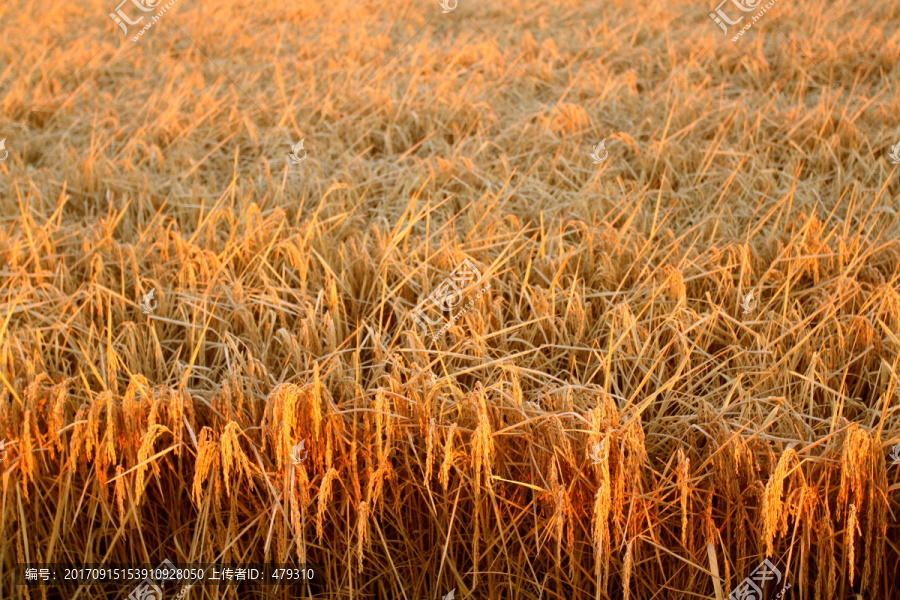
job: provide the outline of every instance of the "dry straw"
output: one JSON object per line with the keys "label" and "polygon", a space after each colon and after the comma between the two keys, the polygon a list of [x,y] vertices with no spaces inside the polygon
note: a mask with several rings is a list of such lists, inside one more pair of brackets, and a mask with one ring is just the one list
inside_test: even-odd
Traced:
{"label": "dry straw", "polygon": [[[516,599],[723,598],[767,556],[785,574],[792,598],[897,598],[900,578],[900,471],[886,456],[900,440],[900,179],[885,155],[900,128],[896,89],[900,14],[877,0],[837,0],[811,19],[809,3],[782,3],[736,45],[723,40],[715,23],[677,18],[677,3],[471,3],[445,15],[435,3],[230,3],[211,13],[186,2],[132,52],[123,53],[99,3],[78,19],[80,41],[48,15],[77,13],[72,2],[0,9],[0,53],[0,108],[9,156],[0,166],[0,439],[9,442],[0,470],[0,598],[20,595],[8,576],[19,562],[311,561],[318,572],[312,589],[247,588],[246,593],[348,599],[457,597]],[[467,258],[484,274],[458,304],[491,287],[436,341],[410,315]],[[310,156],[300,166],[285,163],[286,149],[304,137]],[[94,600],[109,591],[71,587],[52,594]],[[604,137],[609,156],[597,166],[588,153]],[[222,597],[214,587],[194,586],[190,600]],[[138,305],[151,288],[160,304],[147,315]],[[302,440],[309,456],[295,465],[290,452]],[[745,314],[740,301],[752,289],[757,305]]]}

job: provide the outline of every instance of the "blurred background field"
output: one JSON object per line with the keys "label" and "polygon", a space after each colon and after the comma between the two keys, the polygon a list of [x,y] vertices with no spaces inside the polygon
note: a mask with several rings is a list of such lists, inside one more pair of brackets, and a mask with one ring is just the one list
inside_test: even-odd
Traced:
{"label": "blurred background field", "polygon": [[[900,598],[900,467],[888,456],[900,441],[900,171],[888,155],[900,138],[900,4],[780,0],[735,44],[712,22],[705,2],[460,2],[450,13],[434,2],[179,2],[134,44],[109,19],[112,3],[16,0],[0,5],[0,134],[10,155],[0,164],[0,434],[7,452],[0,466],[0,598],[126,598],[130,589],[94,586],[41,592],[12,584],[17,563],[304,562],[319,566],[314,586],[293,589],[192,587],[185,598],[442,598],[579,599],[724,598],[766,557],[779,568],[787,598]],[[490,287],[438,341],[418,328],[410,313],[466,258],[477,264]],[[308,158],[293,166],[286,155],[301,138]],[[295,467],[288,453],[304,439],[309,458]],[[152,289],[159,306],[148,315],[138,305]],[[608,156],[597,165],[589,155],[603,139]]]}

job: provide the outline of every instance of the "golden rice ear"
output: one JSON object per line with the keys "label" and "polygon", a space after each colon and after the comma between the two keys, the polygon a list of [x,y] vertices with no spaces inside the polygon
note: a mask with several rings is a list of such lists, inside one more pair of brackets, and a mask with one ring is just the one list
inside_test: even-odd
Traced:
{"label": "golden rice ear", "polygon": [[314,438],[316,442],[320,441],[322,437],[321,433],[323,420],[323,404],[326,393],[320,375],[319,364],[316,360],[313,365],[313,380],[311,390],[307,396],[307,400],[310,406],[314,432]]}
{"label": "golden rice ear", "polygon": [[125,471],[121,465],[117,465],[116,470],[115,493],[116,501],[120,523],[124,523],[125,517],[125,510],[124,503],[126,495],[126,484],[124,475]]}
{"label": "golden rice ear", "polygon": [[449,473],[454,464],[454,452],[453,447],[454,435],[458,426],[454,422],[447,433],[444,445],[444,454],[440,472],[439,479],[444,491],[446,492],[449,484]]}
{"label": "golden rice ear", "polygon": [[66,421],[67,410],[69,403],[69,386],[70,380],[64,380],[53,387],[52,396],[52,425],[49,432],[50,438],[53,442],[57,452],[61,452],[64,448],[63,439],[60,433],[64,428]]}
{"label": "golden rice ear", "polygon": [[[289,495],[289,514],[288,519],[283,519],[285,539],[289,525],[294,541],[298,547],[298,555],[305,556],[305,529],[307,513],[307,504],[309,496],[309,483],[305,476],[305,469],[293,469],[286,476]],[[279,539],[278,556],[286,556],[287,538],[282,541]]]}
{"label": "golden rice ear", "polygon": [[230,498],[232,485],[246,481],[250,489],[254,489],[253,475],[254,471],[248,457],[241,447],[242,432],[240,426],[231,420],[226,426],[220,440],[224,481],[227,494]]}
{"label": "golden rice ear", "polygon": [[135,476],[135,505],[139,505],[143,496],[145,485],[145,476],[148,469],[152,468],[157,475],[159,474],[159,467],[157,463],[151,462],[150,457],[155,454],[155,442],[165,433],[171,434],[171,431],[162,425],[157,424],[150,428],[143,437],[140,449],[137,456],[138,464]]}
{"label": "golden rice ear", "polygon": [[859,530],[856,505],[851,503],[849,507],[847,519],[847,525],[845,533],[845,546],[847,549],[847,569],[849,576],[850,585],[852,586],[854,581],[856,568],[855,565],[855,544],[854,539]]}
{"label": "golden rice ear", "polygon": [[606,577],[601,577],[601,567],[604,567],[604,571],[608,570],[611,542],[609,532],[609,520],[612,506],[611,493],[611,483],[609,473],[609,461],[603,461],[600,466],[599,483],[595,494],[592,515],[592,538],[594,553],[594,575],[600,589],[605,590],[607,584]]}
{"label": "golden rice ear", "polygon": [[374,411],[375,433],[376,454],[378,459],[379,468],[386,464],[389,445],[384,438],[389,436],[390,425],[388,415],[390,411],[390,406],[385,391],[380,388],[376,391]]}
{"label": "golden rice ear", "polygon": [[472,457],[475,474],[475,486],[483,485],[489,493],[493,493],[492,469],[495,451],[485,392],[480,383],[477,382],[474,394],[475,405],[477,409],[478,424],[472,439]]}
{"label": "golden rice ear", "polygon": [[431,418],[429,421],[429,426],[427,431],[425,467],[424,484],[426,488],[430,488],[434,458],[434,450],[436,434],[436,426],[435,419]]}
{"label": "golden rice ear", "polygon": [[106,464],[113,464],[117,462],[116,443],[117,435],[117,431],[122,429],[120,422],[122,417],[120,404],[116,402],[112,393],[106,392],[106,426],[105,437],[106,443],[105,450],[105,454],[100,462],[104,467],[103,469],[104,473]]}
{"label": "golden rice ear", "polygon": [[262,420],[262,429],[265,435],[263,439],[263,451],[267,447],[266,440],[270,443],[274,450],[276,463],[279,470],[283,470],[290,465],[290,452],[299,436],[298,431],[301,419],[300,408],[306,396],[305,392],[301,387],[294,384],[280,384],[272,390],[265,402],[265,409]]}
{"label": "golden rice ear", "polygon": [[623,600],[629,600],[631,591],[630,588],[633,564],[633,549],[634,539],[632,539],[627,542],[623,568],[623,581],[622,585],[623,591]]}
{"label": "golden rice ear", "polygon": [[678,447],[677,454],[677,485],[679,493],[682,521],[681,519],[681,537],[682,545],[686,548],[691,548],[693,544],[692,539],[693,530],[689,527],[688,520],[688,516],[690,509],[691,493],[689,488],[690,470],[690,459],[686,457],[682,449]]}
{"label": "golden rice ear", "polygon": [[359,504],[357,512],[357,553],[358,571],[362,573],[363,567],[363,558],[364,554],[363,549],[368,544],[369,524],[368,520],[369,516],[368,503],[364,501]]}
{"label": "golden rice ear", "polygon": [[196,507],[200,507],[203,497],[203,485],[211,478],[218,479],[221,460],[221,454],[218,442],[213,439],[214,435],[210,427],[204,427],[198,436],[197,455],[195,462],[191,496]]}
{"label": "golden rice ear", "polygon": [[784,495],[784,484],[789,472],[798,459],[796,453],[792,448],[788,448],[779,459],[775,471],[767,483],[765,489],[762,510],[764,522],[763,527],[763,536],[766,546],[767,556],[772,556],[774,552],[774,541],[777,535],[784,532],[787,527],[787,510],[782,499]]}
{"label": "golden rice ear", "polygon": [[846,433],[840,465],[840,485],[837,503],[837,515],[839,519],[844,509],[852,503],[861,508],[867,502],[867,487],[870,481],[873,455],[879,460],[883,461],[869,434],[859,426],[851,423]]}
{"label": "golden rice ear", "polygon": [[316,531],[317,539],[321,540],[323,535],[323,525],[325,516],[331,496],[333,482],[338,478],[338,474],[337,470],[332,468],[326,474],[321,483],[317,500],[318,506],[316,524]]}

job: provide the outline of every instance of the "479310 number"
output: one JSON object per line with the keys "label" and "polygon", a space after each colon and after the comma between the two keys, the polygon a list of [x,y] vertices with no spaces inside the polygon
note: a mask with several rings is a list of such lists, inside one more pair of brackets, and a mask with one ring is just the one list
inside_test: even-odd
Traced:
{"label": "479310 number", "polygon": [[314,578],[314,569],[299,569],[295,568],[293,569],[289,568],[287,569],[274,569],[273,571],[272,578],[276,579],[297,580],[310,580]]}

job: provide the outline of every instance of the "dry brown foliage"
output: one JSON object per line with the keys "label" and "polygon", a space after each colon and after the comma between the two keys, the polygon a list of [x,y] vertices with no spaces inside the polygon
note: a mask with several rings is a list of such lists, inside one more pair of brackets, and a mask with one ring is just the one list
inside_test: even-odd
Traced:
{"label": "dry brown foliage", "polygon": [[[0,166],[0,438],[10,442],[0,469],[0,598],[54,598],[13,585],[11,571],[18,562],[313,562],[318,582],[309,589],[194,587],[186,598],[439,598],[455,587],[461,598],[560,599],[722,598],[767,555],[782,571],[792,598],[900,598],[900,469],[887,455],[900,440],[900,175],[885,154],[900,138],[900,9],[895,2],[782,0],[735,45],[710,21],[707,1],[468,3],[445,15],[435,2],[199,3],[183,0],[136,44],[121,41],[107,3],[25,2],[0,5],[0,135],[11,155]],[[467,257],[480,267],[490,287],[438,341],[415,326],[410,311]],[[63,598],[122,598],[127,589],[69,586]],[[290,168],[284,154],[304,137],[309,159]],[[596,166],[587,154],[604,137],[610,157]],[[137,304],[152,289],[160,305],[146,316]],[[290,452],[303,439],[309,456],[296,466]],[[741,299],[752,290],[758,304],[744,314]]]}

